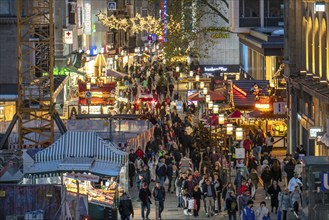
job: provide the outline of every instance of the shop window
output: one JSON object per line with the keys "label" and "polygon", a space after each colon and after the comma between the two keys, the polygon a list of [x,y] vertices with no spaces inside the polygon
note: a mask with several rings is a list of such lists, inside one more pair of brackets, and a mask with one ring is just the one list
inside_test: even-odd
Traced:
{"label": "shop window", "polygon": [[146,9],[142,9],[141,12],[141,16],[143,17],[147,17],[148,15],[148,10]]}

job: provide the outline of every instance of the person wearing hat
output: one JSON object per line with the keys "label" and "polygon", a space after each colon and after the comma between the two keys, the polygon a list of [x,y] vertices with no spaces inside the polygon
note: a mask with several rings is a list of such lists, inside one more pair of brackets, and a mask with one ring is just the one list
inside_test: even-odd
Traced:
{"label": "person wearing hat", "polygon": [[296,186],[303,186],[303,185],[301,181],[298,177],[298,173],[294,173],[294,177],[290,179],[289,184],[288,182],[288,186],[289,192],[293,192],[294,191]]}
{"label": "person wearing hat", "polygon": [[124,192],[123,195],[120,200],[119,205],[119,211],[121,218],[121,220],[128,220],[130,219],[130,215],[131,215],[133,219],[134,215],[134,212],[131,199],[128,196],[126,192]]}
{"label": "person wearing hat", "polygon": [[257,219],[255,217],[255,213],[253,209],[253,201],[251,200],[249,200],[246,207],[243,209],[242,214],[242,220],[253,220]]}

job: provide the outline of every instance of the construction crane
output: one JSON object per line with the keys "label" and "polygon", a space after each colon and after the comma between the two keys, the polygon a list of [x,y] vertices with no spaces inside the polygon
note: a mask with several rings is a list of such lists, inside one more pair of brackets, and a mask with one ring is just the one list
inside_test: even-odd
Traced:
{"label": "construction crane", "polygon": [[[54,25],[53,0],[34,0],[30,1],[22,0],[17,0],[17,35],[18,69],[18,91],[17,112],[13,119],[0,143],[0,149],[2,149],[17,121],[18,128],[18,150],[23,148],[48,147],[54,140],[54,121],[63,128],[63,124],[54,108],[54,77],[53,73],[54,61]],[[62,133],[67,130],[60,129]]]}
{"label": "construction crane", "polygon": [[36,146],[45,146],[53,143],[54,137],[54,122],[52,119],[54,108],[54,78],[53,74],[54,58],[54,29],[53,6],[53,0],[33,0],[30,5],[27,16],[22,17],[22,6],[23,0],[18,0],[17,9],[18,68],[18,97],[17,114],[19,139],[18,146],[21,148],[26,140],[31,147]]}

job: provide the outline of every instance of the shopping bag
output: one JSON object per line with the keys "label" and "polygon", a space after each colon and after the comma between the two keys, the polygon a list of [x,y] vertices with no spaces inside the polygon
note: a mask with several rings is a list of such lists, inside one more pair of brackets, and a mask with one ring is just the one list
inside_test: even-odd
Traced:
{"label": "shopping bag", "polygon": [[218,199],[216,198],[214,202],[215,204],[215,211],[218,211],[219,210],[218,203]]}
{"label": "shopping bag", "polygon": [[189,210],[193,210],[194,208],[194,199],[188,199],[188,208]]}
{"label": "shopping bag", "polygon": [[277,211],[277,220],[281,220],[282,216],[282,212],[279,208]]}

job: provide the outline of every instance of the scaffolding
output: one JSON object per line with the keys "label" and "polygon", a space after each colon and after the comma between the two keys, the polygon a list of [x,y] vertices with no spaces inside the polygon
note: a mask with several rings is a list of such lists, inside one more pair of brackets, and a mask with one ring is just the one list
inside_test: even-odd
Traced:
{"label": "scaffolding", "polygon": [[[19,140],[18,147],[21,149],[23,145],[29,145],[29,147],[46,147],[54,142],[54,121],[52,117],[54,114],[54,78],[53,74],[54,58],[54,29],[53,6],[53,0],[31,0],[33,1],[18,0],[17,7],[17,22],[18,76],[18,92],[17,115]],[[30,4],[27,8],[25,4]]]}

